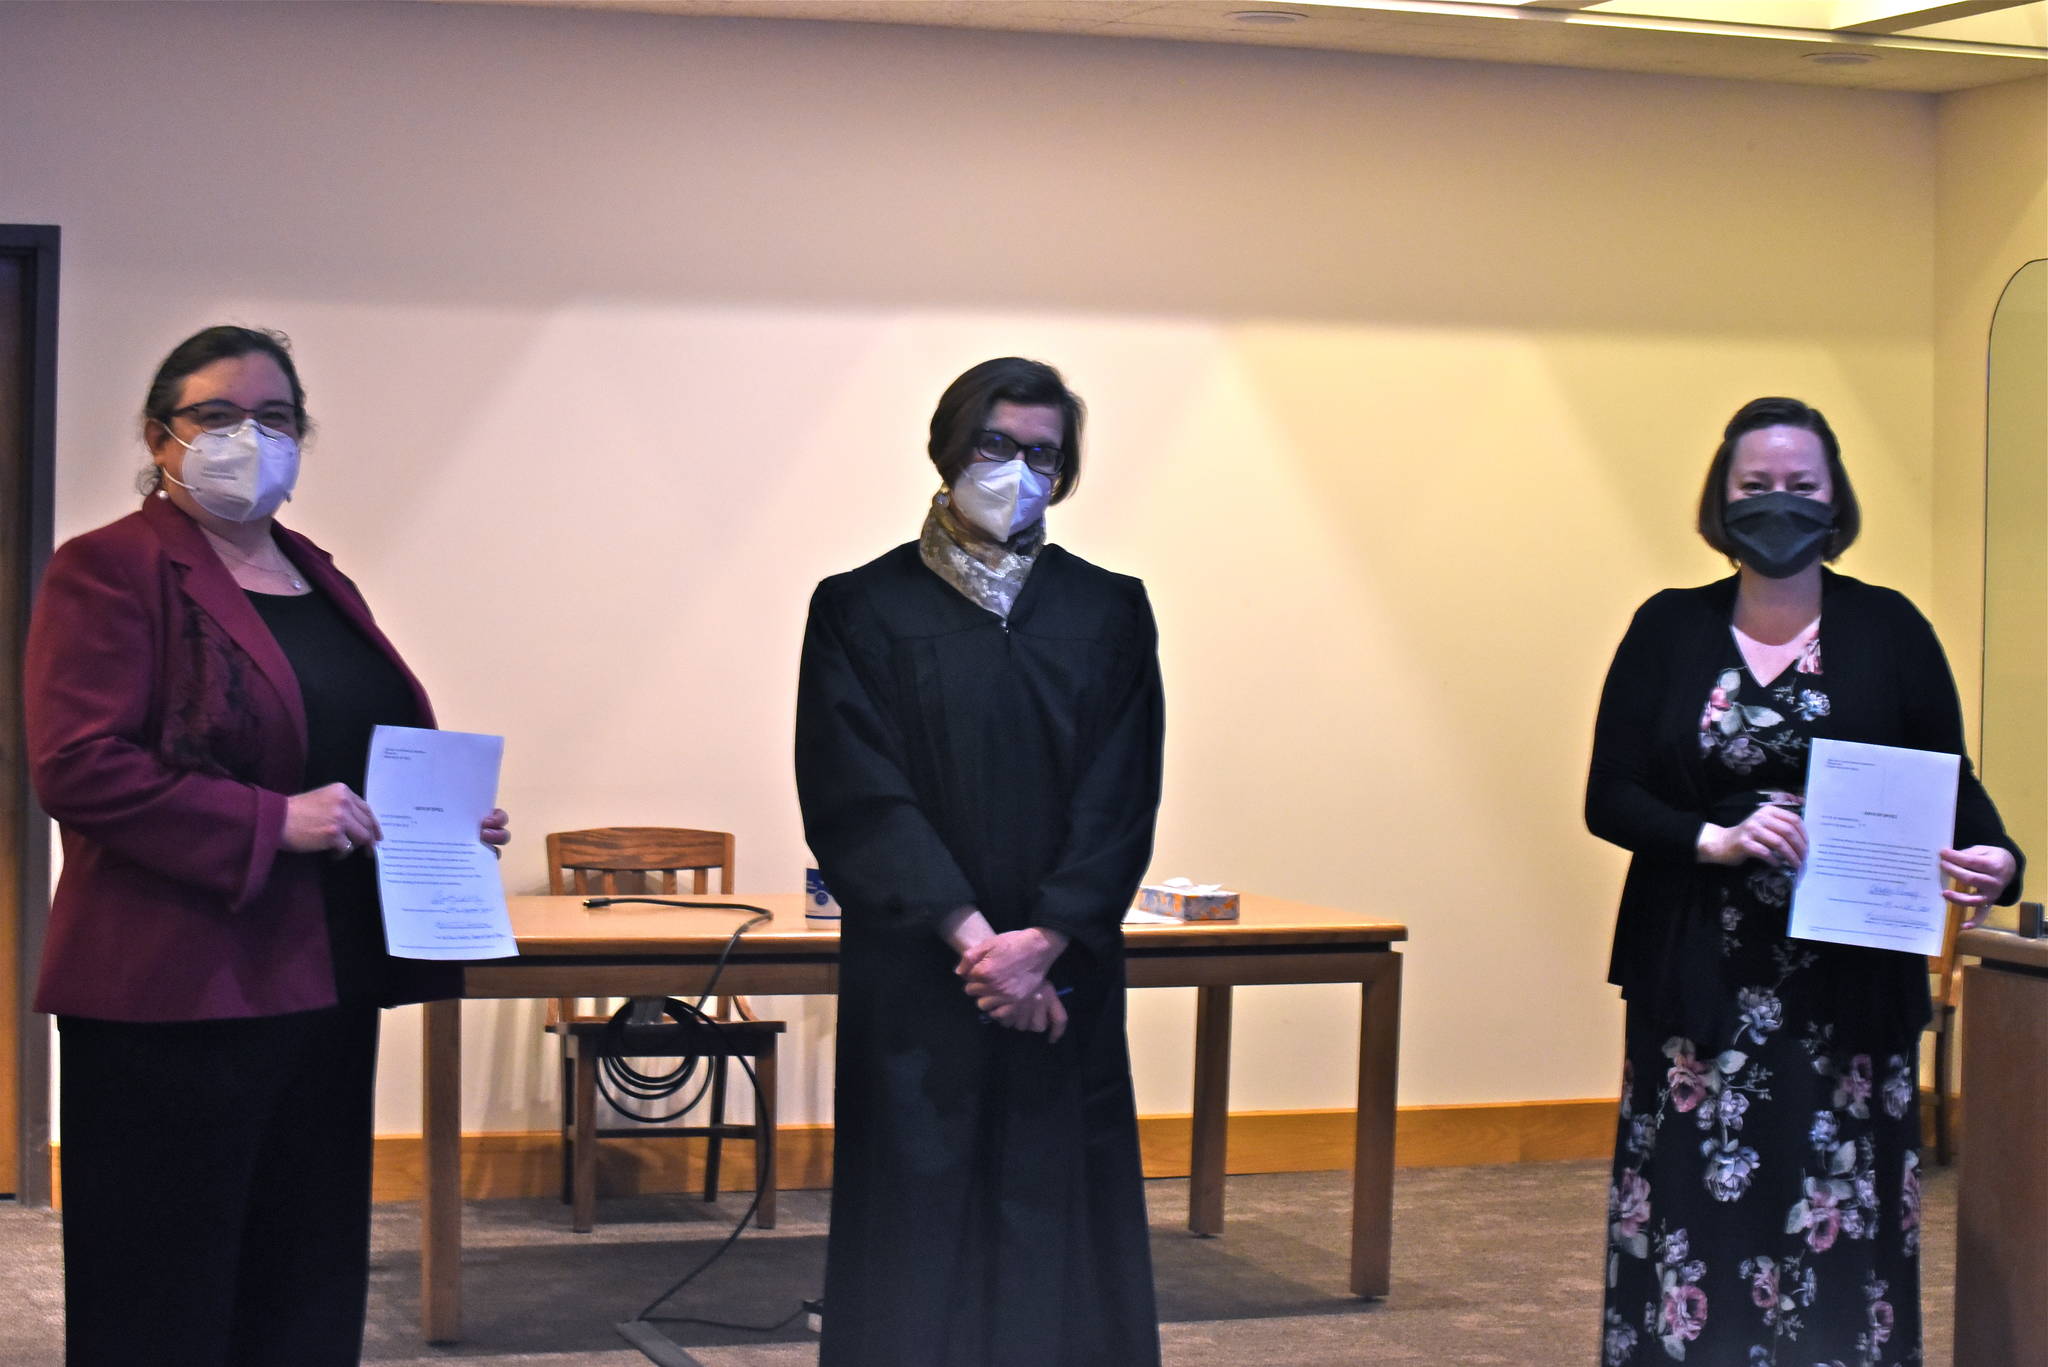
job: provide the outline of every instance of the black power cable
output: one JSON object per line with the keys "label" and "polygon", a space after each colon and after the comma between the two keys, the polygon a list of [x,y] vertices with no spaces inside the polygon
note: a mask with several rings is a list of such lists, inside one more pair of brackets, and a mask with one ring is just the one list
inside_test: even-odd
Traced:
{"label": "black power cable", "polygon": [[[785,1327],[803,1313],[805,1308],[802,1304],[778,1322],[764,1325],[730,1322],[695,1316],[657,1316],[651,1313],[676,1295],[707,1270],[729,1250],[755,1218],[765,1191],[765,1168],[757,1166],[755,1186],[749,1205],[726,1238],[695,1266],[648,1304],[629,1323],[692,1324],[744,1332],[769,1333]],[[736,1056],[751,1081],[758,1083],[750,1063],[744,1056]]]}
{"label": "black power cable", "polygon": [[693,1004],[662,998],[632,998],[609,1021],[596,1072],[597,1090],[614,1112],[636,1123],[659,1125],[679,1118],[699,1104],[714,1080],[715,1069],[706,1068],[697,1089],[674,1109],[651,1114],[628,1106],[625,1102],[648,1103],[665,1101],[681,1092],[697,1073],[704,1055],[688,1051],[679,1054],[675,1065],[661,1072],[642,1072],[629,1061],[628,1049],[638,1028],[662,1028],[665,1020],[684,1027],[715,1028],[718,1023],[703,1012],[704,1005],[716,992],[717,984],[740,937],[749,930],[772,919],[770,911],[747,904],[716,902],[685,902],[652,897],[620,896],[586,898],[585,908],[598,909],[622,903],[750,912],[750,917],[731,933],[704,991]]}
{"label": "black power cable", "polygon": [[[772,919],[770,911],[749,904],[673,900],[647,897],[593,897],[583,903],[592,910],[623,903],[748,912],[751,916],[733,931],[719,957],[704,990],[693,1004],[672,998],[634,998],[607,1024],[606,1039],[609,1045],[630,1045],[634,1032],[649,1027],[664,1029],[663,1020],[715,1035],[727,1025],[706,1013],[702,1007],[713,995],[737,942],[745,932]],[[625,1108],[607,1091],[608,1083],[624,1095],[643,1100],[662,1100],[681,1090],[708,1056],[695,1050],[683,1053],[675,1067],[658,1074],[643,1074],[607,1050],[600,1060],[599,1089],[617,1112],[648,1124],[676,1118],[698,1104],[715,1071],[707,1066],[704,1081],[680,1108],[664,1116],[643,1116]],[[766,1166],[757,1164],[752,1198],[733,1229],[710,1253],[646,1306],[633,1319],[618,1326],[623,1336],[640,1345],[640,1336],[630,1331],[635,1324],[693,1324],[742,1332],[771,1333],[786,1326],[806,1311],[803,1303],[780,1321],[766,1325],[744,1324],[691,1316],[657,1316],[651,1313],[698,1278],[722,1257],[754,1221],[765,1192]],[[730,1055],[742,1068],[759,1097],[758,1076],[745,1055]]]}

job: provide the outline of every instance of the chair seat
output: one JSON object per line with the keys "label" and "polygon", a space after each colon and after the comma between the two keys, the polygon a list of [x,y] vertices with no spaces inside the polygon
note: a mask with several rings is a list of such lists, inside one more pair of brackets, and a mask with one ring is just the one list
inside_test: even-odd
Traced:
{"label": "chair seat", "polygon": [[692,1054],[715,1057],[756,1056],[774,1045],[774,1038],[786,1032],[786,1021],[738,1019],[713,1023],[664,1021],[658,1024],[618,1026],[608,1019],[580,1018],[548,1023],[545,1030],[576,1043],[582,1053],[593,1056],[607,1054],[625,1057],[666,1057]]}

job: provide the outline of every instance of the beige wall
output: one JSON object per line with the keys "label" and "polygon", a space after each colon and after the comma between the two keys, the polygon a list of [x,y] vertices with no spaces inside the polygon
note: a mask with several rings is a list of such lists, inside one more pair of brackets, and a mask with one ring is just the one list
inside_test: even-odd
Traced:
{"label": "beige wall", "polygon": [[[1848,569],[1929,596],[1936,120],[1926,97],[1218,47],[449,7],[0,5],[0,218],[65,228],[59,531],[70,535],[121,513],[139,454],[130,425],[149,366],[187,329],[226,317],[293,333],[323,428],[289,519],[335,549],[434,692],[446,724],[508,734],[505,797],[523,836],[503,865],[515,890],[541,886],[541,831],[608,822],[704,824],[739,833],[741,891],[792,888],[804,858],[787,758],[795,654],[809,585],[912,535],[931,487],[920,430],[939,388],[969,362],[1012,350],[1057,361],[1093,406],[1086,485],[1051,521],[1056,540],[1151,584],[1164,634],[1171,772],[1156,869],[1404,918],[1411,924],[1402,1089],[1409,1103],[1596,1096],[1613,1089],[1620,1014],[1602,973],[1623,857],[1584,834],[1578,810],[1595,691],[1630,609],[1652,589],[1722,572],[1686,528],[1717,425],[1746,398],[1787,391],[1826,407],[1851,453],[1870,529]],[[1357,1009],[1341,989],[1242,993],[1235,1102],[1244,1108],[1345,1105]],[[545,1127],[551,1082],[531,1009],[470,1006],[470,1128]],[[1152,992],[1132,1016],[1142,1109],[1184,1109],[1192,1002]],[[826,1007],[805,1005],[787,1118],[827,1116]],[[379,1127],[415,1128],[413,1012],[390,1025]]]}

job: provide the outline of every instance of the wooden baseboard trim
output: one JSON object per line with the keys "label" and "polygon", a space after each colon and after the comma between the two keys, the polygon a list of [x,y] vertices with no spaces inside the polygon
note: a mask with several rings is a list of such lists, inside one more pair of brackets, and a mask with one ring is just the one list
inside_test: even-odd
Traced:
{"label": "wooden baseboard trim", "polygon": [[[1396,1165],[1426,1167],[1580,1160],[1608,1157],[1614,1144],[1617,1102],[1605,1099],[1404,1107],[1396,1117]],[[1354,1113],[1350,1109],[1236,1112],[1229,1119],[1227,1171],[1234,1174],[1340,1170],[1351,1164]],[[464,1196],[473,1199],[541,1196],[560,1189],[560,1152],[554,1132],[466,1134],[462,1139]],[[703,1144],[663,1139],[625,1138],[602,1141],[599,1147],[599,1191],[605,1195],[699,1190],[702,1186]],[[784,1126],[778,1133],[780,1190],[824,1189],[831,1184],[832,1127],[828,1125]],[[374,1142],[373,1197],[381,1203],[419,1199],[424,1153],[419,1135],[379,1135]],[[1189,1115],[1141,1116],[1140,1143],[1146,1177],[1186,1176],[1189,1165]],[[751,1144],[728,1141],[720,1187],[746,1191],[754,1182]],[[1933,1145],[1932,1091],[1921,1089],[1924,1143]],[[60,1145],[51,1146],[52,1193],[61,1193]],[[1960,1115],[1953,1117],[1955,1147],[1961,1149]]]}
{"label": "wooden baseboard trim", "polygon": [[[1402,1107],[1396,1118],[1396,1166],[1436,1167],[1603,1159],[1614,1151],[1617,1102],[1609,1099]],[[1355,1115],[1350,1109],[1236,1112],[1229,1119],[1227,1169],[1232,1174],[1321,1171],[1347,1168],[1352,1160]],[[544,1195],[559,1189],[560,1151],[553,1132],[465,1135],[463,1142],[464,1195],[474,1199]],[[626,1138],[602,1141],[599,1150],[600,1193],[610,1195],[698,1190],[702,1187],[703,1144],[662,1139]],[[823,1189],[830,1186],[833,1130],[828,1124],[781,1128],[778,1185],[783,1190]],[[1188,1175],[1191,1118],[1184,1114],[1140,1117],[1140,1143],[1145,1175],[1156,1179]],[[420,1194],[421,1146],[419,1136],[378,1136],[375,1153],[375,1200],[415,1200]],[[728,1142],[721,1189],[746,1191],[753,1183],[751,1144]],[[1932,1144],[1932,1095],[1923,1092],[1922,1116]]]}
{"label": "wooden baseboard trim", "polygon": [[[1616,1102],[1599,1099],[1401,1108],[1396,1120],[1396,1164],[1405,1168],[1604,1158],[1613,1148]],[[1227,1169],[1234,1174],[1336,1170],[1352,1162],[1354,1113],[1350,1109],[1236,1112],[1229,1119]],[[462,1138],[464,1196],[473,1199],[540,1196],[559,1191],[561,1163],[558,1139],[552,1131],[468,1134]],[[701,1190],[704,1144],[663,1138],[627,1137],[599,1144],[599,1186],[602,1196]],[[781,1127],[778,1184],[784,1190],[823,1189],[830,1186],[833,1130],[828,1124]],[[373,1199],[382,1202],[417,1200],[422,1190],[423,1146],[419,1135],[379,1135],[374,1144]],[[1184,1177],[1189,1171],[1190,1116],[1183,1114],[1140,1117],[1140,1144],[1146,1177]],[[746,1191],[754,1181],[751,1143],[727,1141],[720,1188]],[[52,1146],[53,1190],[61,1192],[61,1146]]]}
{"label": "wooden baseboard trim", "polygon": [[[1609,1099],[1402,1108],[1397,1118],[1396,1161],[1398,1166],[1451,1166],[1599,1158],[1613,1151],[1616,1103]],[[1350,1166],[1354,1140],[1352,1110],[1234,1112],[1229,1121],[1228,1172],[1235,1174],[1333,1170]],[[543,1195],[560,1189],[560,1150],[553,1132],[464,1135],[463,1194],[472,1199]],[[599,1147],[599,1193],[609,1195],[700,1190],[704,1147],[697,1142],[632,1137],[602,1141]],[[778,1133],[780,1189],[822,1189],[831,1185],[832,1127],[825,1125],[784,1126]],[[414,1200],[420,1193],[422,1152],[419,1136],[379,1136],[376,1142],[374,1194],[378,1201]],[[1159,1115],[1140,1118],[1140,1146],[1147,1177],[1185,1176],[1189,1169],[1189,1116]],[[753,1183],[751,1144],[727,1141],[721,1189],[746,1191]]]}

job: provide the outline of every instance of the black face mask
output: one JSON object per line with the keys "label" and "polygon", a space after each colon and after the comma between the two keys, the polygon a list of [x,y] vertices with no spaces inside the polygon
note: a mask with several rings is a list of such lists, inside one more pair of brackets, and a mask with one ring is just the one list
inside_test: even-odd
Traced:
{"label": "black face mask", "polygon": [[1773,580],[1791,577],[1814,563],[1823,553],[1834,529],[1835,511],[1829,503],[1787,492],[1775,492],[1729,501],[1723,515],[1723,526],[1742,564]]}

